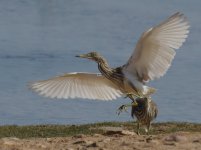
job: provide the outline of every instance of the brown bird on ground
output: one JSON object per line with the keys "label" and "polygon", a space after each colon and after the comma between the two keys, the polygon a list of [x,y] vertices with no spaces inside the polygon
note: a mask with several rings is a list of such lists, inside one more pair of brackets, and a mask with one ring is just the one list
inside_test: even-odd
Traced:
{"label": "brown bird on ground", "polygon": [[119,107],[118,112],[118,116],[124,109],[125,111],[127,107],[131,107],[131,115],[134,119],[134,115],[137,119],[137,133],[139,136],[140,132],[140,124],[144,126],[145,127],[145,131],[148,135],[151,126],[151,122],[156,118],[158,113],[158,109],[156,103],[149,97],[148,99],[147,97],[139,98],[134,99],[134,98],[131,94],[130,97],[133,101],[131,104],[123,105]]}

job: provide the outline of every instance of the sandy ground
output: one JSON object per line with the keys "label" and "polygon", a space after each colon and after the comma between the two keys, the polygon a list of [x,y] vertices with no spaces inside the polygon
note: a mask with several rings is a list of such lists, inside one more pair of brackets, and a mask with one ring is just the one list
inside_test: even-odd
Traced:
{"label": "sandy ground", "polygon": [[66,137],[44,138],[40,138],[20,139],[12,137],[0,139],[0,150],[89,150],[113,150],[111,149],[118,150],[141,150],[139,149],[155,150],[201,150],[201,132],[177,132],[168,134],[150,135],[138,135],[134,132],[123,130],[124,131],[111,132],[109,131],[104,134],[84,135],[78,135],[71,137]]}

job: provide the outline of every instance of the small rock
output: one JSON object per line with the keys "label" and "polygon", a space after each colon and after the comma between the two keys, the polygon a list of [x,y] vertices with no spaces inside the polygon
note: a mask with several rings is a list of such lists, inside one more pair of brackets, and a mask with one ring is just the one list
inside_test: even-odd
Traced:
{"label": "small rock", "polygon": [[107,143],[111,141],[111,139],[110,138],[106,138],[101,142]]}
{"label": "small rock", "polygon": [[87,142],[83,140],[82,140],[80,140],[73,143],[74,144],[83,144]]}
{"label": "small rock", "polygon": [[164,145],[176,146],[176,143],[172,142],[165,142]]}
{"label": "small rock", "polygon": [[75,150],[72,148],[67,148],[67,150]]}
{"label": "small rock", "polygon": [[129,135],[133,136],[137,134],[134,132],[129,131],[127,130],[123,130],[123,128],[121,127],[101,127],[100,129],[104,130],[106,135],[113,135],[117,134],[122,135]]}
{"label": "small rock", "polygon": [[163,140],[168,141],[183,142],[186,142],[187,140],[186,136],[178,135],[175,134],[165,137],[166,138]]}
{"label": "small rock", "polygon": [[95,142],[91,141],[85,141],[86,145],[90,145]]}
{"label": "small rock", "polygon": [[101,148],[98,150],[107,150],[105,148]]}
{"label": "small rock", "polygon": [[53,139],[51,138],[46,138],[46,140],[47,142],[52,143],[53,141]]}
{"label": "small rock", "polygon": [[128,143],[124,141],[123,141],[121,145],[122,146],[128,146],[130,144]]}
{"label": "small rock", "polygon": [[193,143],[199,143],[201,141],[199,139],[195,139],[194,141],[193,139]]}
{"label": "small rock", "polygon": [[147,143],[153,143],[151,144],[158,145],[160,142],[158,140],[152,140],[149,142]]}
{"label": "small rock", "polygon": [[137,141],[141,142],[145,142],[145,140],[144,139],[140,139]]}
{"label": "small rock", "polygon": [[85,148],[79,145],[78,144],[77,150],[85,150]]}
{"label": "small rock", "polygon": [[97,143],[92,141],[86,140],[80,140],[73,143],[74,144],[79,144],[83,145],[87,147],[97,147]]}
{"label": "small rock", "polygon": [[38,146],[43,149],[46,149],[47,147],[47,146],[43,144],[39,144]]}
{"label": "small rock", "polygon": [[86,143],[87,147],[98,147],[97,143],[92,141],[88,141],[87,145]]}
{"label": "small rock", "polygon": [[82,138],[86,136],[83,134],[78,134],[72,137],[75,138]]}
{"label": "small rock", "polygon": [[133,132],[126,130],[122,130],[121,133],[123,135],[132,135],[130,136],[138,135],[134,132]]}
{"label": "small rock", "polygon": [[103,127],[99,128],[101,129],[106,132],[104,133],[107,135],[120,134],[121,134],[121,133],[123,129],[124,128],[118,127]]}
{"label": "small rock", "polygon": [[92,136],[97,137],[101,137],[103,135],[99,134],[95,134]]}
{"label": "small rock", "polygon": [[153,138],[149,137],[147,139],[146,137],[146,142],[149,143],[153,140],[151,139]]}

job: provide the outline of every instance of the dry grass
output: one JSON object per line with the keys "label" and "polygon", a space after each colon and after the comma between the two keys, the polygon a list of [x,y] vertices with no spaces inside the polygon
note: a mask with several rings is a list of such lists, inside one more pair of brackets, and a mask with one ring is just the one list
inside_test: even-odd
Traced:
{"label": "dry grass", "polygon": [[[131,131],[135,130],[136,132],[136,123],[130,122],[104,122],[102,123],[89,124],[81,125],[40,125],[22,126],[12,125],[4,126],[0,126],[0,138],[5,137],[16,137],[20,138],[41,137],[62,137],[73,136],[77,134],[84,134],[91,135],[97,133],[101,133],[105,132],[98,127],[108,126],[117,127],[122,127]],[[179,131],[197,132],[201,131],[201,124],[191,123],[170,122],[165,122],[167,123],[156,123],[152,124],[152,128],[150,132],[150,134],[156,135],[158,134],[169,133]],[[142,129],[141,133],[145,132]]]}

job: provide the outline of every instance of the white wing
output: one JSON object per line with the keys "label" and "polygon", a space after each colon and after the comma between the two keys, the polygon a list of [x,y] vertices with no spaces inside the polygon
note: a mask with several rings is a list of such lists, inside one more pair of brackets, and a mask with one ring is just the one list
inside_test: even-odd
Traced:
{"label": "white wing", "polygon": [[189,29],[189,24],[186,18],[183,14],[179,13],[176,13],[167,19],[167,20],[143,33],[137,44],[135,49],[132,55],[126,65],[124,66],[123,71],[134,76],[136,76],[140,78],[140,80],[146,81],[153,80],[160,77],[164,75],[170,66],[173,59],[175,55],[175,50],[173,49],[179,49],[187,37],[189,32],[188,27]]}
{"label": "white wing", "polygon": [[116,98],[121,96],[122,94],[117,86],[114,85],[111,81],[104,77],[100,74],[80,73],[71,73],[65,74],[61,76],[55,77],[51,79],[35,82],[31,84],[30,83],[30,88],[41,95],[52,98],[65,98],[63,99],[72,98],[85,98],[90,99],[109,100],[116,99]]}

